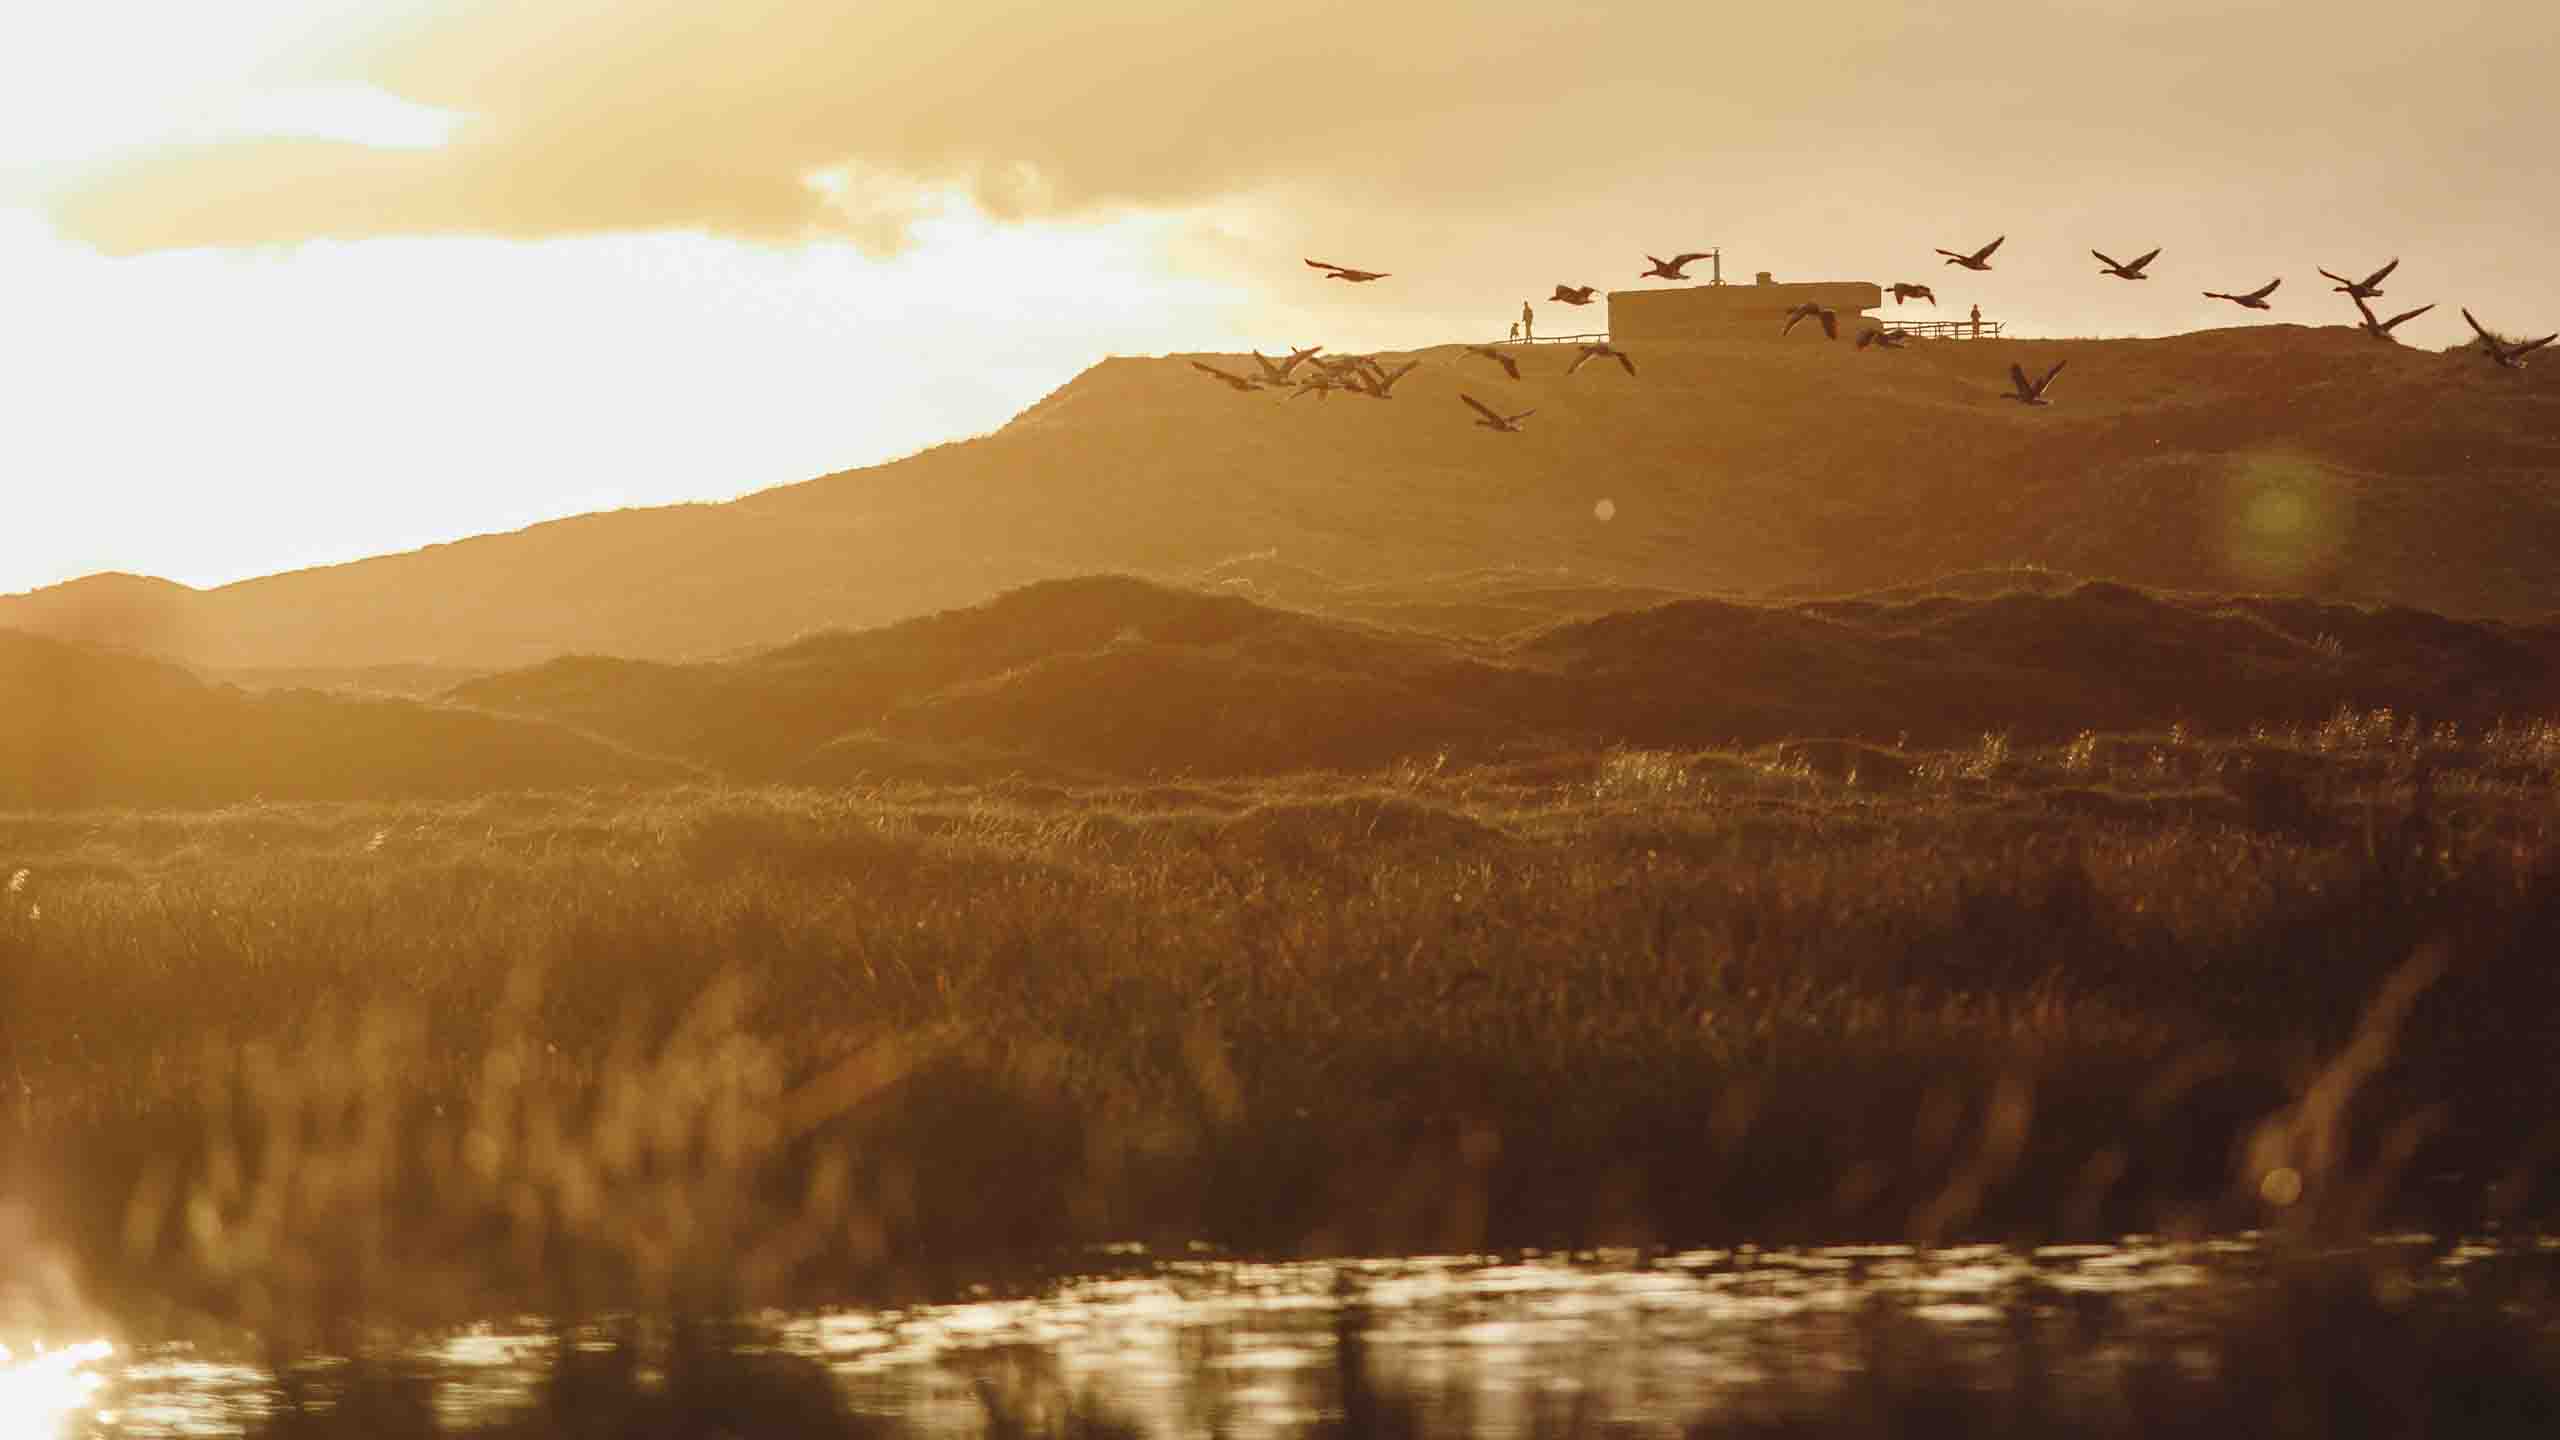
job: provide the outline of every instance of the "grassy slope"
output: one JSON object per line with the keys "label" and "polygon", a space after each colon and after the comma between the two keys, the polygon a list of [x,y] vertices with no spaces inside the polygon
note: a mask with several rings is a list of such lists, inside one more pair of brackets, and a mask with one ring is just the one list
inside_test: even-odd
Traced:
{"label": "grassy slope", "polygon": [[[1889,356],[1824,342],[1654,348],[1637,378],[1594,368],[1567,379],[1559,351],[1535,351],[1516,385],[1452,348],[1430,349],[1390,403],[1236,395],[1190,372],[1182,357],[1104,361],[992,436],[722,504],[612,513],[201,593],[88,583],[0,603],[0,624],[64,630],[221,666],[516,665],[574,651],[672,659],[776,643],[808,630],[894,621],[1042,578],[1105,570],[1184,575],[1254,552],[1364,583],[1497,566],[1684,592],[1866,589],[1971,568],[2032,563],[2141,583],[2225,590],[2283,589],[2396,601],[2457,614],[2529,615],[2560,609],[2560,584],[2545,561],[2560,545],[2560,367],[2501,373],[2472,357],[2379,346],[2347,330],[2266,326],[2139,341],[1943,343]],[[1996,397],[2009,361],[2071,360],[2051,408],[2029,411]],[[1539,409],[1526,434],[1501,437],[1469,426],[1461,389]]]}
{"label": "grassy slope", "polygon": [[204,683],[168,663],[100,653],[14,632],[0,633],[0,808],[120,805],[202,807],[248,800],[446,796],[529,787],[666,783],[687,777],[692,766],[645,756],[543,722],[407,700],[348,698],[297,690],[253,695]]}
{"label": "grassy slope", "polygon": [[1827,735],[1946,746],[1995,732],[2058,741],[2084,729],[2190,728],[2221,735],[2384,707],[2471,729],[2560,707],[2560,630],[2316,602],[2166,594],[2041,576],[2039,586],[1961,594],[1913,593],[1771,605],[1693,599],[1557,625],[1505,642],[1466,642],[1106,576],[1038,584],[978,606],[872,630],[821,636],[748,658],[686,666],[580,657],[472,681],[453,693],[469,705],[556,721],[742,778],[834,781],[905,774],[1268,774],[1311,769],[1370,771],[1447,751],[1463,758],[1619,744],[1690,747]]}

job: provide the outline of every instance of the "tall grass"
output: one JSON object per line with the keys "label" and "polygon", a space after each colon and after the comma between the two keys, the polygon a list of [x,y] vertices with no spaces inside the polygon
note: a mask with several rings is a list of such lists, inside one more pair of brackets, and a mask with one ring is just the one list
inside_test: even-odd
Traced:
{"label": "tall grass", "polygon": [[68,1241],[111,1306],[178,1305],[311,1345],[508,1306],[712,1314],[792,1299],[914,1290],[1088,1239],[1208,1237],[1268,1252],[1461,1249],[1503,1244],[2112,1234],[2267,1223],[2352,1230],[2392,1216],[2455,1228],[2526,1216],[2549,1202],[2560,881],[2548,770],[2510,766],[2511,738],[2446,752],[2440,778],[2317,741],[2220,745],[2156,734],[1917,756],[1866,746],[1730,755],[1627,752],[1509,770],[1411,766],[1384,789],[1326,781],[1102,790],[715,791],[0,819],[0,956],[10,1097],[0,1173]]}

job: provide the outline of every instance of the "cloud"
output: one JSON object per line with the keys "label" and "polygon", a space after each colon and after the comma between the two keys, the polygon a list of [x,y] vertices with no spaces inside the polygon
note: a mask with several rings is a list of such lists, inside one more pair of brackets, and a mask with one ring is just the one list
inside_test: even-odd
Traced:
{"label": "cloud", "polygon": [[[1569,5],[1550,0],[1314,0],[1286,6],[1197,5],[1193,0],[945,0],[856,5],[834,0],[517,0],[507,5],[441,4],[342,53],[336,72],[309,77],[471,117],[440,149],[406,150],[277,138],[152,151],[58,193],[50,208],[65,229],[110,252],[382,235],[471,233],[526,238],[618,231],[696,230],[767,241],[847,234],[875,253],[893,250],[938,195],[957,193],[999,220],[1190,206],[1237,194],[1295,188],[1351,212],[1399,207],[1458,216],[1568,203],[1649,175],[1665,213],[1759,211],[1796,204],[1788,190],[1843,185],[1843,175],[1904,176],[1984,209],[2076,184],[2261,170],[2260,136],[2310,144],[2387,116],[2385,150],[2456,153],[2465,174],[2538,163],[2527,118],[2556,119],[2548,92],[2526,86],[2556,23],[2541,9],[2449,0],[2386,52],[2363,39],[2378,0],[2329,5],[2310,26],[2299,6],[2169,0],[2062,7],[2024,19],[2010,6],[1853,0],[1830,6]],[[2479,87],[2514,96],[2503,129],[2487,133],[2467,119]]]}

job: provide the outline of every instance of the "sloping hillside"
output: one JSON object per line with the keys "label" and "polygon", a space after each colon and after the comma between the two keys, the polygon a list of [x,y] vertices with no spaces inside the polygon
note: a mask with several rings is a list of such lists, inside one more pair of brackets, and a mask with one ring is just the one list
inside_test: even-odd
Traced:
{"label": "sloping hillside", "polygon": [[106,806],[212,806],[251,800],[366,799],[464,795],[497,790],[664,783],[693,773],[689,765],[640,755],[544,722],[403,700],[341,698],[304,691],[256,695],[203,683],[168,663],[94,652],[17,632],[0,633],[0,809]]}
{"label": "sloping hillside", "polygon": [[[831,627],[868,626],[966,603],[1032,580],[1111,570],[1181,578],[1254,554],[1363,587],[1489,569],[1554,575],[1564,594],[1589,585],[1692,594],[1841,593],[1978,568],[2035,565],[2149,585],[2391,601],[2450,614],[2528,616],[2560,609],[2560,365],[2502,372],[2473,356],[2379,345],[2350,330],[2274,325],[2151,340],[1930,343],[1892,354],[1804,337],[1773,345],[1703,344],[1643,351],[1635,377],[1603,364],[1566,377],[1567,349],[1529,349],[1519,382],[1457,348],[1429,349],[1390,401],[1235,393],[1191,371],[1186,358],[1105,360],[990,437],[721,504],[601,514],[353,564],[135,600],[131,581],[89,581],[0,602],[0,623],[145,648],[209,667],[508,666],[575,652],[669,659],[728,653]],[[2011,361],[2070,364],[2044,409],[2000,399]],[[1538,412],[1516,436],[1476,428],[1461,392]],[[1480,607],[1450,616],[1459,629],[1502,629]]]}
{"label": "sloping hillside", "polygon": [[1067,775],[1250,775],[1314,769],[1366,771],[1433,754],[1463,760],[1623,744],[1701,747],[1822,735],[1961,746],[1993,730],[2027,741],[2182,724],[2227,736],[2257,725],[2313,725],[2343,708],[2380,708],[2470,727],[2560,711],[2560,626],[2456,621],[2411,610],[2151,592],[2098,581],[1964,595],[1929,591],[1773,606],[1697,599],[1557,626],[1497,647],[1337,621],[1117,577],[1038,584],[965,611],[803,642],[758,657],[692,665],[580,658],[471,682],[454,693],[472,705],[560,722],[748,779],[956,778],[1021,771]]}

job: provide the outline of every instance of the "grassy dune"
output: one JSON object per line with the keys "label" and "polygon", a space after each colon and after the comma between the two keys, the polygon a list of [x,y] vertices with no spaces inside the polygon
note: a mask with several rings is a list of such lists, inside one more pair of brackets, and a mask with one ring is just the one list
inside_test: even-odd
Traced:
{"label": "grassy dune", "polygon": [[252,694],[202,681],[173,665],[0,631],[0,809],[122,805],[197,808],[254,800],[444,797],[537,786],[667,784],[695,773],[691,765],[642,755],[545,723],[408,700],[287,691]]}
{"label": "grassy dune", "polygon": [[[2560,371],[2503,372],[2474,356],[2379,345],[2347,329],[2270,324],[2157,339],[1933,343],[1888,356],[1823,341],[1650,347],[1640,371],[1563,375],[1565,353],[1537,350],[1517,383],[1455,347],[1430,348],[1390,402],[1235,394],[1189,370],[1187,356],[1103,361],[993,435],[719,504],[614,512],[203,592],[112,576],[0,601],[0,624],[257,673],[413,664],[492,670],[579,652],[683,660],[773,645],[816,630],[892,623],[1044,579],[1113,570],[1176,579],[1259,553],[1361,586],[1488,569],[1543,572],[1573,615],[1573,589],[1741,596],[1867,590],[1964,570],[2036,565],[2128,583],[2217,592],[2281,590],[2469,615],[2540,616],[2560,608],[2549,557],[2560,549]],[[2071,362],[2051,408],[2031,411],[1998,399],[2010,362]],[[1516,437],[1472,429],[1460,393],[1499,394],[1539,415]],[[1411,604],[1468,610],[1470,597],[1422,594]]]}
{"label": "grassy dune", "polygon": [[1456,638],[1109,576],[1047,582],[972,607],[867,631],[822,636],[738,660],[682,665],[582,657],[470,681],[450,693],[461,704],[558,724],[741,780],[831,783],[1012,773],[1086,779],[1373,772],[1414,757],[1489,761],[1620,746],[1699,748],[1818,735],[1941,748],[1997,732],[2027,743],[2056,743],[2085,730],[2169,729],[2228,734],[2383,708],[2476,732],[2511,718],[2560,712],[2560,626],[2453,620],[2420,612],[2297,600],[2153,592],[2050,575],[1838,599],[1764,605],[1692,599],[1534,628],[1505,640]]}

